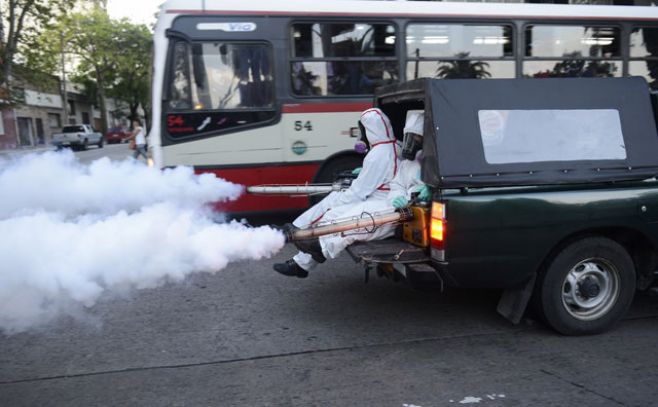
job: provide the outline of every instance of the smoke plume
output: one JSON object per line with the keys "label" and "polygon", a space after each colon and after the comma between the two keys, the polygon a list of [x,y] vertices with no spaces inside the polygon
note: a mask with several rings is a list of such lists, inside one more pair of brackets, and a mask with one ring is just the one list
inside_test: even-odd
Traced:
{"label": "smoke plume", "polygon": [[223,268],[230,262],[271,256],[284,245],[283,234],[268,227],[252,228],[237,222],[217,223],[208,206],[211,202],[234,200],[242,193],[242,187],[207,174],[196,176],[190,168],[178,168],[161,171],[147,167],[133,160],[118,162],[102,159],[87,166],[80,164],[71,152],[30,155],[14,161],[0,161],[0,330],[8,333],[19,332],[62,315],[75,313],[81,307],[92,307],[101,296],[113,291],[155,287],[169,281],[180,281],[191,272],[214,272]]}

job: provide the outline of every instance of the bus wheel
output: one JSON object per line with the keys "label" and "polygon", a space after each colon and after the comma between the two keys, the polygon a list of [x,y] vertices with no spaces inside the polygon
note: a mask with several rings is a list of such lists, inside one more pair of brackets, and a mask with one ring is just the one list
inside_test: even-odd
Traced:
{"label": "bus wheel", "polygon": [[[358,155],[345,155],[347,156],[338,157],[333,159],[324,165],[316,175],[312,183],[332,183],[340,178],[340,175],[346,171],[351,171],[361,166],[363,161],[363,157]],[[321,195],[319,196],[313,196],[309,197],[310,204],[313,205],[320,201],[325,195]]]}
{"label": "bus wheel", "polygon": [[588,237],[577,241],[564,248],[552,261],[548,267],[539,277],[535,295],[535,302],[546,323],[559,332],[566,335],[583,335],[601,333],[613,327],[625,314],[632,302],[636,284],[634,263],[625,248],[614,241],[603,237]]}

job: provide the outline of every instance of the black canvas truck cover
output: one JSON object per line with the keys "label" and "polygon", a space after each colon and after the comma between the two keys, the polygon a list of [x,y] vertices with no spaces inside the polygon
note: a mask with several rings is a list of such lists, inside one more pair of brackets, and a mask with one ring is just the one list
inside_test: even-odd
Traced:
{"label": "black canvas truck cover", "polygon": [[423,181],[435,187],[454,188],[508,185],[533,185],[622,181],[652,178],[658,174],[658,137],[648,87],[643,77],[625,78],[584,78],[453,80],[423,79],[399,85],[404,92],[423,97],[426,112],[423,167],[422,174]]}

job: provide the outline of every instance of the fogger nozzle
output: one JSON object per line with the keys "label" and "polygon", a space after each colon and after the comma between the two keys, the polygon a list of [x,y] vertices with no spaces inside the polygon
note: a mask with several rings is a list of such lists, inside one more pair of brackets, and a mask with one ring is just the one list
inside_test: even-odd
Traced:
{"label": "fogger nozzle", "polygon": [[301,229],[290,230],[286,231],[286,237],[287,241],[294,241],[314,238],[325,235],[332,234],[359,229],[365,229],[366,232],[371,231],[382,225],[405,222],[413,219],[413,213],[410,208],[403,208],[389,212],[369,213],[363,212],[360,217],[353,217],[348,219],[333,221],[329,223],[316,225]]}
{"label": "fogger nozzle", "polygon": [[352,180],[350,179],[343,179],[331,184],[303,184],[299,185],[293,184],[288,185],[284,184],[269,184],[250,186],[247,187],[247,193],[257,195],[289,195],[293,196],[304,195],[313,195],[328,194],[335,191],[340,191],[349,188]]}

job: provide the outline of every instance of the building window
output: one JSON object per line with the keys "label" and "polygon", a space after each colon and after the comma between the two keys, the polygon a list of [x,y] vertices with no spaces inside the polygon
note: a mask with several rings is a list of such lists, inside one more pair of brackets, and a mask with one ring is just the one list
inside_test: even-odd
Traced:
{"label": "building window", "polygon": [[82,123],[85,124],[91,124],[90,121],[90,116],[88,112],[82,112]]}
{"label": "building window", "polygon": [[68,100],[69,114],[69,115],[73,116],[76,115],[75,102],[72,100]]}
{"label": "building window", "polygon": [[536,78],[549,77],[617,77],[622,75],[622,65],[620,45],[620,29],[616,27],[574,26],[533,25],[526,28],[525,33],[525,59],[523,65],[523,76]]}
{"label": "building window", "polygon": [[60,128],[61,126],[61,118],[59,114],[52,113],[48,113],[48,123],[50,128]]}
{"label": "building window", "polygon": [[408,26],[406,34],[407,54],[407,79],[414,79],[424,77],[433,77],[446,79],[467,78],[481,79],[490,78],[515,78],[514,44],[511,26],[501,25],[428,24],[413,24]]}
{"label": "building window", "polygon": [[372,94],[376,87],[392,83],[399,79],[397,59],[395,53],[397,38],[394,26],[390,24],[364,24],[347,22],[345,23],[296,23],[291,28],[292,46],[291,71],[291,81],[293,94],[301,96],[335,96]]}
{"label": "building window", "polygon": [[658,91],[658,28],[635,27],[632,31],[630,38],[630,50],[629,75],[643,76],[648,81],[651,88]]}

